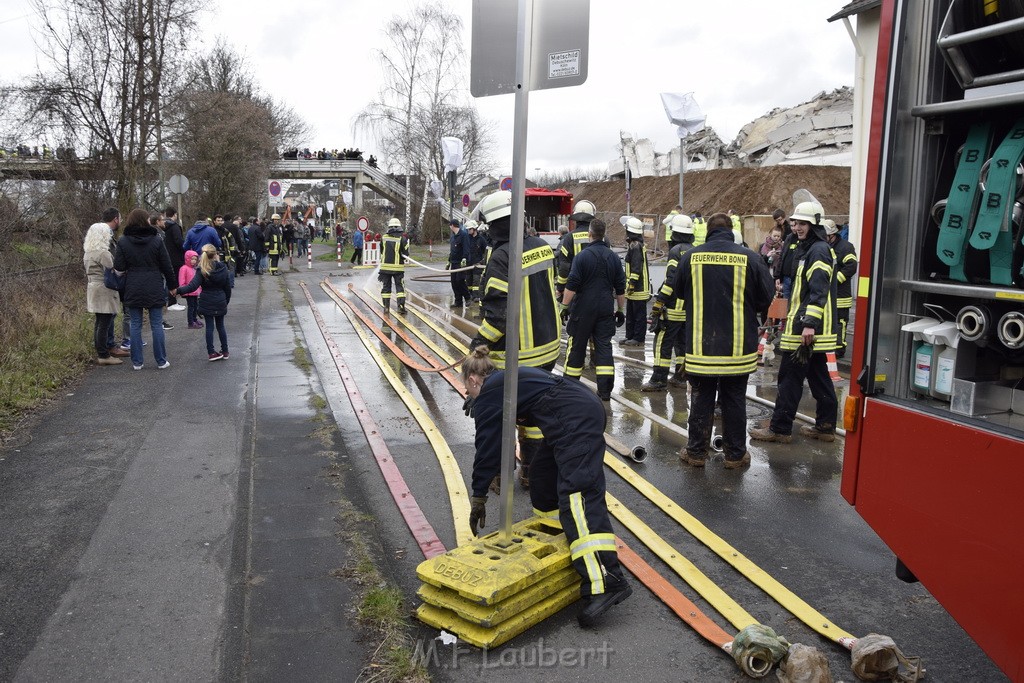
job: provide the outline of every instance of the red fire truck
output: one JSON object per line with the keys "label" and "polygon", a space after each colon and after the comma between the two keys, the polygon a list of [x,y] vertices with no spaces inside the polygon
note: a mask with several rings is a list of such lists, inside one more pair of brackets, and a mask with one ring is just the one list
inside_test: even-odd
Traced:
{"label": "red fire truck", "polygon": [[1020,0],[883,0],[871,121],[852,362],[853,387],[844,409],[846,440],[841,493],[898,556],[897,574],[906,580],[918,579],[1012,680],[1024,680],[1024,368],[1024,286],[1021,223],[1024,180],[1024,6]]}

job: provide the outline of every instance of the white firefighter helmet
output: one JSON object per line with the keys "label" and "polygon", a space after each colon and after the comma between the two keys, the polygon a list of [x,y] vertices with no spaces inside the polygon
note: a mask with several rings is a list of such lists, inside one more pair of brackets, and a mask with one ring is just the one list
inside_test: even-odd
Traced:
{"label": "white firefighter helmet", "polygon": [[831,219],[824,219],[822,222],[824,226],[826,235],[833,235],[838,233],[839,229],[835,222]]}
{"label": "white firefighter helmet", "polygon": [[597,212],[596,207],[590,200],[579,200],[573,208],[573,213],[570,218],[575,221],[589,221],[593,220]]}
{"label": "white firefighter helmet", "polygon": [[692,218],[684,214],[676,214],[671,217],[670,223],[672,233],[677,234],[694,234]]}
{"label": "white firefighter helmet", "polygon": [[272,221],[273,220],[280,220],[281,216],[279,214],[275,213],[271,216]]}
{"label": "white firefighter helmet", "polygon": [[793,213],[790,217],[790,220],[807,222],[813,225],[822,225],[822,219],[823,209],[820,204],[814,201],[805,201],[796,205]]}
{"label": "white firefighter helmet", "polygon": [[402,222],[398,217],[393,217],[388,221],[387,228],[402,228]]}
{"label": "white firefighter helmet", "polygon": [[471,219],[467,220],[464,226],[467,230],[475,230],[479,229],[479,223],[476,221]]}
{"label": "white firefighter helmet", "polygon": [[620,222],[625,228],[628,235],[643,235],[644,225],[640,219],[632,216],[620,216]]}
{"label": "white firefighter helmet", "polygon": [[485,197],[478,203],[474,213],[485,222],[490,223],[500,218],[506,217],[511,215],[512,195],[510,191],[500,190],[490,194]]}

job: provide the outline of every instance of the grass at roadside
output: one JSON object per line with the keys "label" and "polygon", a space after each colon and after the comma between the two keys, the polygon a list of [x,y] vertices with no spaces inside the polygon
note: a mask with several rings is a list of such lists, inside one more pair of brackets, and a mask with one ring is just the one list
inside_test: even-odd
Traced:
{"label": "grass at roadside", "polygon": [[340,510],[338,518],[341,528],[340,534],[351,552],[348,565],[332,573],[338,578],[354,582],[361,594],[358,615],[360,623],[372,632],[377,645],[371,661],[364,668],[360,681],[387,683],[407,682],[418,683],[429,681],[428,673],[422,665],[416,662],[409,632],[411,626],[408,619],[409,607],[405,602],[400,590],[386,581],[379,571],[363,530],[374,520],[355,509],[349,501],[340,500],[337,504]]}
{"label": "grass at roadside", "polygon": [[54,396],[70,382],[78,378],[95,354],[91,347],[93,316],[84,311],[84,279],[73,277],[56,277],[40,282],[16,282],[17,292],[14,296],[4,292],[0,299],[4,308],[0,328],[0,412],[0,443],[6,441],[23,419],[44,402]]}

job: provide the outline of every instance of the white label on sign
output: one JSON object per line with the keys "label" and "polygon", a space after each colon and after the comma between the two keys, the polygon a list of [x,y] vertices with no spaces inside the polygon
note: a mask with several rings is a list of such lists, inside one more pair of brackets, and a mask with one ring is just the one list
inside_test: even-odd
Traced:
{"label": "white label on sign", "polygon": [[571,50],[551,53],[548,54],[548,79],[573,77],[579,75],[580,71],[580,66],[581,50]]}

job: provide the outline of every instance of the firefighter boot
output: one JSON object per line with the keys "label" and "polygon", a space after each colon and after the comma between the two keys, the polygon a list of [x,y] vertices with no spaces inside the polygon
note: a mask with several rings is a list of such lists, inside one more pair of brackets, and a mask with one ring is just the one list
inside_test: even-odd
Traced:
{"label": "firefighter boot", "polygon": [[594,625],[600,616],[613,606],[622,602],[632,594],[632,588],[625,579],[609,573],[605,577],[605,593],[581,597],[581,607],[577,615],[578,623],[583,627],[589,627]]}
{"label": "firefighter boot", "polygon": [[686,383],[685,365],[682,363],[677,364],[674,372],[668,379],[668,384],[669,384],[675,387],[685,387]]}

